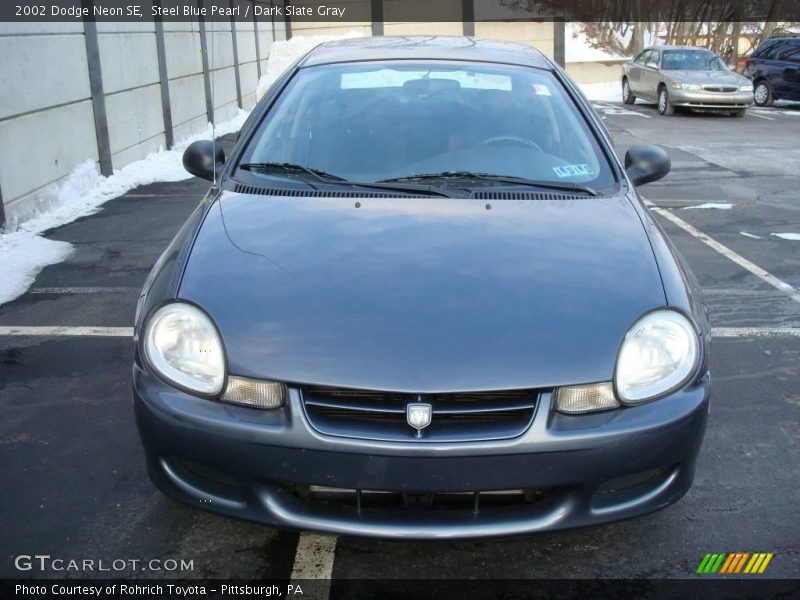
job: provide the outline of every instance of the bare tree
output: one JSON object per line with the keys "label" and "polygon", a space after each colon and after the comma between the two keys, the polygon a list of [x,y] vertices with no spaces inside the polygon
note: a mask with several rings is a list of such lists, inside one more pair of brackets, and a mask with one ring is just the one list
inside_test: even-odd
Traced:
{"label": "bare tree", "polygon": [[642,50],[647,42],[698,46],[708,48],[734,63],[743,55],[749,55],[765,37],[800,28],[800,23],[780,22],[781,15],[797,15],[795,0],[753,0],[661,0],[657,3],[650,0],[573,0],[567,4],[564,0],[494,0],[506,8],[519,13],[520,17],[549,14],[576,21],[601,17],[606,21],[583,22],[584,32],[594,47],[621,55],[632,56]]}

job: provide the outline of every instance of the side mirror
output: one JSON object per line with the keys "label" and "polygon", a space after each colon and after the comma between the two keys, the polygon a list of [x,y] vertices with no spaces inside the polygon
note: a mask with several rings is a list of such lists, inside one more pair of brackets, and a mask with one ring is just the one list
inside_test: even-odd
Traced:
{"label": "side mirror", "polygon": [[640,186],[660,179],[667,175],[671,168],[671,161],[669,155],[662,147],[655,145],[635,145],[629,149],[625,156],[625,169],[634,186]]}
{"label": "side mirror", "polygon": [[182,161],[185,169],[190,173],[195,176],[209,180],[214,181],[215,174],[221,172],[225,163],[225,157],[224,152],[218,143],[208,140],[201,140],[191,143],[184,152]]}

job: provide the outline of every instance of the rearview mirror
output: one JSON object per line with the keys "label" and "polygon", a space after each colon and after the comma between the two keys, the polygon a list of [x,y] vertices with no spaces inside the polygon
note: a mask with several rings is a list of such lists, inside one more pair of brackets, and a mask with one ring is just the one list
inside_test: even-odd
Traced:
{"label": "rearview mirror", "polygon": [[182,161],[185,169],[190,173],[195,176],[209,180],[214,181],[215,175],[223,169],[225,161],[225,157],[224,152],[218,144],[210,140],[201,140],[191,143],[184,152]]}
{"label": "rearview mirror", "polygon": [[669,155],[662,147],[655,145],[635,145],[629,149],[625,156],[625,170],[634,186],[640,186],[660,179],[667,175],[671,168],[671,161]]}

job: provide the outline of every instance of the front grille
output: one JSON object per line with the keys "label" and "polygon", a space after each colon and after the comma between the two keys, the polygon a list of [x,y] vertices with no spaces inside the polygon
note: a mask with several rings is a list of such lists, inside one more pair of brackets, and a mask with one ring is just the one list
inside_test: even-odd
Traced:
{"label": "front grille", "polygon": [[318,486],[296,485],[291,490],[294,498],[305,502],[355,510],[359,511],[373,509],[468,510],[477,513],[483,510],[494,508],[539,504],[553,495],[553,489],[520,489],[480,491],[415,493],[392,491],[345,489]]}
{"label": "front grille", "polygon": [[736,92],[738,88],[735,86],[706,85],[705,85],[702,87],[706,91],[712,92],[729,93]]}
{"label": "front grille", "polygon": [[[304,408],[309,421],[316,430],[323,434],[353,438],[388,441],[454,442],[505,439],[517,436],[524,432],[532,421],[539,394],[538,390],[518,390],[417,395],[400,393],[315,386],[306,386],[301,389]],[[408,424],[407,407],[415,403],[431,405],[431,423],[419,431]]]}

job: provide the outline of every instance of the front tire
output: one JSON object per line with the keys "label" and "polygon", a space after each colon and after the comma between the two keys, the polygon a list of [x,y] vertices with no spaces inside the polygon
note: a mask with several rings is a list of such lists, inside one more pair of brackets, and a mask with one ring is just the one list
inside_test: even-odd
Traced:
{"label": "front tire", "polygon": [[667,116],[674,114],[674,108],[669,99],[669,96],[666,87],[662,86],[659,90],[658,99],[658,110],[659,114]]}
{"label": "front tire", "polygon": [[774,98],[771,86],[767,80],[761,80],[756,85],[754,89],[754,102],[757,106],[764,107],[771,106]]}
{"label": "front tire", "polygon": [[636,97],[631,91],[628,79],[623,77],[622,86],[622,97],[623,103],[627,105],[631,105],[635,103]]}
{"label": "front tire", "polygon": [[746,115],[747,109],[739,109],[734,111],[731,114],[732,117],[737,118],[742,118]]}

